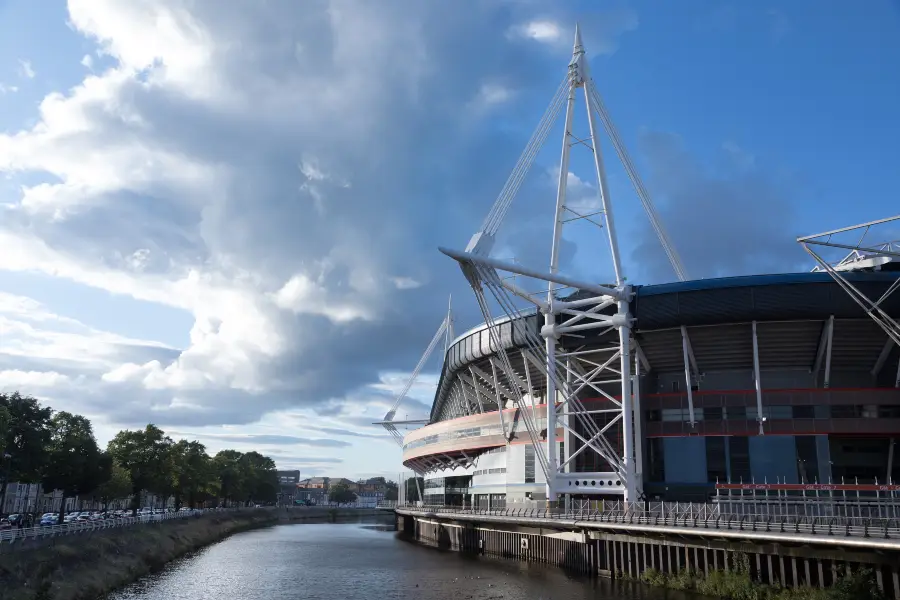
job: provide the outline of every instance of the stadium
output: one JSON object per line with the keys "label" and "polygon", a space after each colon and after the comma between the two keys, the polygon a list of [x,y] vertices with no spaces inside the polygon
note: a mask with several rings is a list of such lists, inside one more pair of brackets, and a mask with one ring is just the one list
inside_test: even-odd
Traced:
{"label": "stadium", "polygon": [[[846,481],[869,483],[900,481],[900,460],[894,460],[894,437],[900,437],[900,349],[828,273],[802,273],[714,279],[637,287],[630,308],[638,364],[641,411],[634,416],[641,462],[637,467],[646,497],[681,501],[707,499],[718,482],[805,484]],[[448,348],[428,424],[409,433],[403,440],[403,465],[425,474],[425,502],[500,506],[545,499],[545,481],[535,462],[535,452],[517,412],[533,410],[544,440],[546,435],[546,377],[523,357],[511,320],[495,322],[516,376],[502,377],[496,350],[484,325],[463,333]],[[849,272],[844,277],[870,296],[879,297],[900,277],[900,271]],[[614,331],[560,343],[564,352],[578,352],[601,363]],[[571,474],[607,471],[598,454],[582,451],[566,465]],[[562,462],[583,447],[580,438],[556,429]],[[579,481],[579,487],[603,495],[603,487],[615,488],[619,481]],[[588,407],[608,405],[607,398],[583,389],[580,400]],[[900,315],[900,296],[890,295],[882,308],[891,315]],[[518,317],[525,327],[538,330],[540,320],[534,314]],[[520,394],[530,406],[517,410],[513,401]]]}
{"label": "stadium", "polygon": [[[900,460],[895,460],[895,438],[900,436],[900,324],[900,245],[864,242],[873,227],[900,223],[899,216],[797,239],[818,265],[812,272],[691,280],[672,245],[588,71],[578,30],[566,77],[483,224],[464,251],[440,250],[459,264],[476,297],[485,323],[453,339],[451,315],[447,316],[407,385],[382,423],[402,445],[402,463],[422,477],[420,496],[426,504],[496,507],[532,506],[559,501],[617,499],[629,502],[652,500],[703,502],[725,490],[791,492],[889,494],[893,501],[900,499]],[[561,112],[565,117],[549,272],[539,272],[490,257],[496,235],[535,156]],[[679,281],[654,285],[632,285],[625,277],[600,148],[600,124],[605,129]],[[557,273],[562,226],[574,221],[596,225],[608,240],[614,283],[603,285],[575,280]],[[395,410],[444,333],[444,360],[429,419],[403,437],[396,429]],[[595,168],[599,203],[594,213],[571,207],[566,200],[570,149],[587,146]],[[583,91],[590,135],[573,135],[573,105]],[[519,276],[545,284],[543,298],[527,292],[514,281]],[[835,262],[824,259],[826,247],[845,258]],[[839,242],[846,235],[856,238],[856,244]]]}

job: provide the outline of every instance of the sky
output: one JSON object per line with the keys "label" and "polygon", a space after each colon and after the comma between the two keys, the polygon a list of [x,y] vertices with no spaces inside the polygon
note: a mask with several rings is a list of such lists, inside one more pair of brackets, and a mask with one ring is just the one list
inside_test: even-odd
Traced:
{"label": "sky", "polygon": [[[442,320],[451,293],[457,332],[477,324],[480,314],[459,268],[436,247],[464,248],[483,221],[567,69],[576,21],[581,28],[595,82],[691,278],[810,269],[795,237],[893,215],[900,186],[900,4],[897,0],[756,2],[717,0],[641,1],[469,0],[465,2],[338,0],[227,2],[208,0],[0,0],[0,390],[32,394],[54,408],[88,415],[103,445],[118,431],[155,422],[175,438],[199,439],[213,452],[223,448],[255,449],[306,475],[391,476],[401,471],[399,447],[377,426]],[[495,255],[537,267],[547,264],[562,130],[556,125],[501,227]],[[635,285],[671,281],[675,277],[609,141],[601,140],[625,273]],[[611,280],[606,231],[579,223],[565,227],[561,271],[584,280]],[[571,201],[585,207],[597,206],[591,154],[573,151],[568,177]],[[440,367],[436,356],[397,413],[410,418],[427,416]],[[573,131],[588,136],[582,105]]]}

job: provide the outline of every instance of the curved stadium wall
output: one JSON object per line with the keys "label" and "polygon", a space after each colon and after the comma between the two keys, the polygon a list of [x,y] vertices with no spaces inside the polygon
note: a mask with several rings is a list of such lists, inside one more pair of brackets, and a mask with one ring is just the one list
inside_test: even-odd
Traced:
{"label": "curved stadium wall", "polygon": [[[641,431],[642,474],[646,496],[666,500],[704,500],[713,493],[716,482],[777,482],[795,484],[849,481],[864,483],[900,481],[900,456],[894,461],[894,437],[900,438],[900,349],[826,273],[805,273],[728,278],[636,287],[630,310],[635,319],[633,334],[641,351]],[[500,322],[500,338],[517,372],[512,381],[503,376],[484,324],[459,336],[448,349],[428,425],[404,437],[403,458],[405,466],[425,472],[426,503],[503,506],[544,499],[544,478],[512,401],[512,386],[518,386],[546,436],[546,387],[543,374],[522,355],[511,322]],[[899,277],[897,272],[865,272],[844,275],[870,297],[878,297]],[[572,473],[609,470],[593,452],[583,452],[569,465]],[[615,343],[614,333],[562,343],[587,351]],[[757,405],[753,353],[754,322],[756,331],[762,403],[762,420]],[[900,295],[894,294],[882,308],[892,316],[900,316]],[[519,315],[527,327],[540,328],[536,314]],[[686,370],[681,336],[686,335],[691,356]],[[601,406],[609,401],[584,393],[581,400]],[[555,432],[562,456],[564,441],[561,428]],[[573,453],[581,443],[570,435]],[[590,482],[592,486],[615,485],[611,482]]]}

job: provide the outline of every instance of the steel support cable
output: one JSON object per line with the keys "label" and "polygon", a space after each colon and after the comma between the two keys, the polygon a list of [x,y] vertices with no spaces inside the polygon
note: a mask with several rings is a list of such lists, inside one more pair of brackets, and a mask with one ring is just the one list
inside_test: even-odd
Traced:
{"label": "steel support cable", "polygon": [[[473,286],[477,300],[486,322],[489,324],[488,329],[490,340],[498,350],[501,360],[501,368],[511,370],[512,368],[505,350],[501,344],[498,331],[483,291],[482,285]],[[533,417],[525,410],[521,410],[522,415],[526,430],[533,445],[538,448],[540,441],[537,437]],[[546,457],[539,453],[535,452],[545,477],[549,480],[549,468]],[[520,391],[516,385],[515,389],[517,398],[513,401],[525,408]],[[478,281],[482,281],[480,274],[476,275]],[[498,409],[503,410],[502,406]]]}
{"label": "steel support cable", "polygon": [[567,78],[559,86],[533,134],[500,193],[485,221],[482,230],[491,234],[495,234],[505,216],[510,204],[539,150],[543,145],[549,132],[556,120],[564,98],[563,92],[567,90]]}
{"label": "steel support cable", "polygon": [[[620,457],[604,435],[594,420],[588,415],[575,413],[576,419],[582,426],[589,438],[583,440],[585,444],[601,455],[620,476],[624,477],[624,466]],[[496,283],[492,284],[493,279],[499,279],[495,270],[480,266],[481,276],[486,286],[490,289],[496,300],[509,316],[515,311],[510,294],[506,289]],[[544,345],[544,341],[533,334],[527,334],[524,339],[527,346],[529,346],[533,356],[540,359],[540,364],[545,365],[549,362]],[[561,366],[558,361],[552,372],[543,369],[548,378],[552,377],[558,389],[565,389],[562,385],[559,370]],[[577,411],[586,412],[584,405],[575,396],[567,396],[567,403]]]}
{"label": "steel support cable", "polygon": [[497,232],[517,192],[554,124],[567,97],[569,88],[569,78],[568,74],[558,88],[527,145],[517,162],[514,168],[482,225],[482,231],[492,235]]}
{"label": "steel support cable", "polygon": [[[480,272],[476,275],[481,282],[476,293],[479,298],[479,304],[486,319],[491,325],[489,329],[491,340],[497,348],[501,361],[501,366],[508,380],[513,381],[511,374],[513,371],[511,363],[499,337],[498,328],[495,324],[483,292],[484,287],[493,288],[492,284],[485,287],[485,283],[499,279],[495,270],[476,267]],[[529,437],[535,446],[540,443],[534,415],[523,409],[522,415]],[[546,476],[549,470],[546,457],[540,453],[536,453],[542,469]],[[518,386],[514,386],[517,403],[524,405],[524,400],[521,396],[521,391]]]}
{"label": "steel support cable", "polygon": [[564,102],[559,102],[554,107],[553,117],[540,132],[541,136],[537,142],[527,150],[528,154],[523,156],[523,162],[517,165],[503,189],[495,204],[496,209],[490,217],[487,223],[482,230],[489,235],[495,235],[499,229],[511,205],[541,148],[545,142],[562,106]]}
{"label": "steel support cable", "polygon": [[397,409],[417,378],[421,370],[430,357],[446,328],[449,320],[446,316],[441,324],[415,368],[400,394],[397,397],[384,419],[386,421],[392,421]]}
{"label": "steel support cable", "polygon": [[[688,278],[687,273],[676,251],[657,214],[651,198],[620,137],[617,130],[592,79],[587,83],[595,110],[601,119],[620,160],[625,168],[643,206],[653,228],[679,280],[684,281]],[[595,144],[599,142],[595,140]]]}

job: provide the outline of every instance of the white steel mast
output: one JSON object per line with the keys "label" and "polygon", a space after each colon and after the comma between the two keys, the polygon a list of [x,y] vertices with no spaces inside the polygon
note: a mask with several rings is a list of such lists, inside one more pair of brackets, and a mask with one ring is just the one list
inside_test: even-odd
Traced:
{"label": "white steel mast", "polygon": [[[632,394],[638,395],[639,379],[631,377],[632,340],[629,304],[633,294],[623,270],[600,144],[599,117],[634,187],[678,279],[686,280],[687,274],[656,213],[650,196],[638,175],[591,78],[580,31],[576,25],[573,53],[564,79],[481,228],[471,239],[465,251],[440,250],[458,261],[473,288],[506,378],[514,381],[515,374],[499,335],[488,301],[489,296],[517,324],[516,338],[524,340],[525,361],[539,367],[546,377],[547,428],[544,439],[517,386],[513,388],[513,403],[523,409],[523,421],[546,481],[547,504],[554,502],[560,493],[601,494],[622,494],[627,502],[643,497],[635,446]],[[489,257],[496,234],[518,190],[564,105],[564,128],[549,271],[530,269]],[[615,281],[614,287],[575,280],[558,273],[563,224],[576,220],[584,220],[606,229]],[[566,203],[570,150],[575,143],[591,149],[601,209],[591,214],[582,214]],[[585,352],[569,352],[559,344],[561,336],[575,336],[590,330],[593,335],[614,334],[615,344]],[[546,302],[535,299],[499,275],[499,270],[548,282]],[[530,331],[517,319],[516,298],[533,303],[544,317],[540,335]],[[609,468],[605,471],[572,473],[569,464],[583,452],[596,453]],[[586,140],[572,135],[578,91],[582,89],[590,134]],[[581,446],[574,452],[566,445],[564,458],[559,457],[556,429],[562,428],[566,440],[577,439]],[[557,297],[558,286],[573,287],[590,296],[564,302]],[[587,391],[600,398],[608,408],[587,410],[579,398]],[[622,447],[620,451],[610,435],[621,431]],[[610,419],[600,427],[594,417],[605,412]],[[608,393],[609,385],[617,385],[617,394]],[[600,214],[600,223],[591,218]]]}

